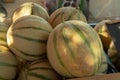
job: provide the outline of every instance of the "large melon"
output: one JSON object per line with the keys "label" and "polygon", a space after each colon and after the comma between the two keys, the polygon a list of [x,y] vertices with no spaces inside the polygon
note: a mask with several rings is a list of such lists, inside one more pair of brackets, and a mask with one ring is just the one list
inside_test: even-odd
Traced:
{"label": "large melon", "polygon": [[7,34],[7,42],[8,46],[13,52],[13,53],[21,58],[22,58],[26,60],[35,60],[40,58],[44,56],[42,55],[46,55],[46,46],[48,38],[49,35],[52,29],[52,28],[48,22],[42,18],[34,15],[27,15],[29,16],[25,16],[20,18],[13,23],[9,28]]}
{"label": "large melon", "polygon": [[57,73],[56,73],[49,63],[48,61],[42,61],[38,60],[40,61],[34,61],[31,63],[29,63],[26,65],[24,67],[21,71],[21,73],[19,75],[18,80],[62,80],[62,77]]}
{"label": "large melon", "polygon": [[54,29],[54,27],[62,22],[70,20],[79,20],[85,22],[87,22],[85,15],[82,13],[83,12],[73,7],[61,7],[63,8],[59,8],[52,13],[49,18],[48,21],[52,26]]}
{"label": "large melon", "polygon": [[81,21],[76,20],[72,20],[70,21],[66,21],[56,26],[52,32],[50,34],[48,39],[47,48],[47,55],[51,65],[57,72],[63,76],[68,77],[72,77],[70,78],[76,77],[80,77],[91,76],[95,74],[98,70],[100,66],[102,61],[101,62],[102,57],[101,56],[103,52],[103,47],[100,39],[98,35],[94,29],[86,23]]}
{"label": "large melon", "polygon": [[13,53],[9,51],[9,49],[8,48],[4,46],[0,46],[0,80],[14,80],[16,76],[17,72],[17,63],[15,55],[13,55]]}
{"label": "large melon", "polygon": [[42,6],[36,3],[32,2],[27,2],[22,4],[17,8],[15,9],[12,16],[12,20],[13,22],[17,19],[23,16],[30,15],[36,15],[41,17],[45,19],[46,20],[48,20],[49,16],[49,15],[46,9]]}

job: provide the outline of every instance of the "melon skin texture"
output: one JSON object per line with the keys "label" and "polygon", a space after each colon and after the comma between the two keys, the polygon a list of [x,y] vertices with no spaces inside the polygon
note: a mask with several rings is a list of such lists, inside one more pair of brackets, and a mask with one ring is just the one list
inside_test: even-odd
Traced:
{"label": "melon skin texture", "polygon": [[62,76],[61,76],[57,73],[56,73],[49,63],[49,61],[41,60],[36,60],[38,61],[34,61],[30,63],[29,63],[26,65],[24,67],[21,71],[19,75],[20,75],[18,78],[18,80],[62,80]]}
{"label": "melon skin texture", "polygon": [[13,54],[8,48],[4,46],[0,46],[0,80],[14,80],[17,74],[17,61],[15,55],[13,55]]}
{"label": "melon skin texture", "polygon": [[8,25],[2,22],[0,22],[0,45],[7,46],[7,40],[6,36],[8,28]]}
{"label": "melon skin texture", "polygon": [[48,39],[47,46],[47,53],[48,59],[53,68],[60,74],[65,77],[71,78],[78,77],[82,77],[91,76],[95,74],[100,66],[102,61],[101,62],[102,57],[101,56],[103,52],[103,49],[101,41],[98,35],[94,29],[86,23],[81,21],[76,20],[72,20],[70,21],[65,21],[65,22],[58,25],[53,30],[50,34]]}
{"label": "melon skin texture", "polygon": [[63,8],[59,8],[54,11],[50,16],[48,20],[48,21],[51,25],[53,28],[57,26],[59,24],[65,21],[72,20],[79,20],[85,22],[87,22],[85,15],[81,12],[83,11],[80,11],[77,9],[73,7],[61,7]]}
{"label": "melon skin texture", "polygon": [[31,15],[27,15],[29,16],[25,16],[20,18],[13,23],[9,28],[7,34],[7,42],[8,46],[14,54],[21,58],[26,60],[31,61],[38,59],[39,59],[44,56],[46,55],[46,46],[48,38],[49,35],[52,30],[52,28],[48,22],[42,18],[37,16]]}
{"label": "melon skin texture", "polygon": [[23,16],[30,15],[34,15],[44,18],[46,20],[48,20],[49,16],[49,15],[46,9],[44,9],[46,8],[36,3],[32,2],[27,2],[22,4],[20,6],[14,10],[12,17],[12,22],[13,22],[19,18]]}
{"label": "melon skin texture", "polygon": [[102,74],[106,74],[107,72],[108,67],[108,63],[107,54],[104,52],[103,51],[101,58],[101,63],[100,67],[99,67],[97,72],[96,75]]}

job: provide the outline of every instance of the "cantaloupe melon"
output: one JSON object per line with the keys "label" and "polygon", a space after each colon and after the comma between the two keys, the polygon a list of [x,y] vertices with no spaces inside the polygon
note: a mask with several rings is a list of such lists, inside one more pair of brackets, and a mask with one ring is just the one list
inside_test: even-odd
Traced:
{"label": "cantaloupe melon", "polygon": [[76,20],[69,20],[71,21],[66,21],[56,26],[50,34],[49,39],[48,37],[47,50],[47,55],[50,62],[50,63],[55,70],[60,74],[65,77],[73,78],[76,77],[83,77],[95,75],[100,67],[102,62],[102,53],[104,52],[103,49],[102,43],[99,36],[93,28],[86,23],[82,21]]}
{"label": "cantaloupe melon", "polygon": [[52,30],[52,28],[48,22],[42,18],[34,15],[27,15],[29,16],[24,16],[15,21],[9,28],[7,34],[7,42],[8,46],[13,52],[13,53],[21,58],[25,59],[26,60],[35,60],[40,58],[44,56],[46,56],[46,46],[48,38],[49,35]]}
{"label": "cantaloupe melon", "polygon": [[17,78],[20,80],[62,80],[62,76],[61,76],[57,73],[56,73],[49,63],[48,61],[44,61],[38,60],[40,61],[34,61],[31,63],[29,63],[26,65],[24,67],[19,75],[21,75]]}

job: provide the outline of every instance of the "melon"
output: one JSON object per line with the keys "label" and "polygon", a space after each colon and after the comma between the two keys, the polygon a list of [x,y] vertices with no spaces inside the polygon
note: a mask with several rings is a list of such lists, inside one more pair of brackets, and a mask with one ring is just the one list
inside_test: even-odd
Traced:
{"label": "melon", "polygon": [[52,30],[52,27],[51,26],[47,21],[40,17],[33,15],[27,15],[29,16],[24,16],[15,21],[9,28],[7,32],[7,41],[8,47],[12,50],[15,55],[26,60],[35,60],[40,58],[46,56],[46,46],[48,38],[49,35]]}
{"label": "melon", "polygon": [[26,65],[24,67],[21,71],[19,75],[21,76],[18,76],[18,80],[62,80],[62,76],[61,76],[57,73],[56,73],[49,63],[48,61],[42,60],[44,61],[39,60],[35,61],[34,61],[30,63],[29,63]]}
{"label": "melon", "polygon": [[85,15],[82,13],[83,12],[73,7],[69,7],[71,6],[67,7],[64,7],[56,9],[50,16],[48,20],[48,21],[51,25],[53,28],[57,25],[61,23],[62,22],[70,20],[79,20],[85,22],[87,22]]}
{"label": "melon", "polygon": [[49,15],[46,9],[42,6],[36,3],[32,2],[26,2],[22,4],[17,8],[15,9],[12,16],[12,20],[13,22],[17,19],[23,16],[30,15],[34,15],[44,18],[46,20],[48,20],[49,16]]}
{"label": "melon", "polygon": [[103,51],[104,53],[103,48],[100,38],[96,32],[91,26],[86,23],[82,21],[76,20],[69,20],[71,21],[66,21],[62,23],[61,23],[54,28],[50,34],[48,39],[47,46],[47,53],[48,59],[53,68],[61,75],[65,77],[72,78],[78,77],[82,77],[91,76],[96,74],[102,62],[102,56],[101,58]]}
{"label": "melon", "polygon": [[13,55],[13,54],[8,48],[4,46],[0,46],[0,80],[14,80],[17,74],[17,63],[15,55]]}

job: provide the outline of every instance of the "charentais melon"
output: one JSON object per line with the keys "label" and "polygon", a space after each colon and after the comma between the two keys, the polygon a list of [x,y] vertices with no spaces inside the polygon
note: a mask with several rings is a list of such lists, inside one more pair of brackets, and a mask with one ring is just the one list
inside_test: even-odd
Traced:
{"label": "charentais melon", "polygon": [[[66,21],[56,26],[50,34],[48,39],[47,46],[47,53],[48,59],[53,68],[60,74],[65,77],[72,78],[79,77],[83,77],[95,75],[98,72],[100,72],[104,70],[100,70],[100,68],[102,64],[103,61],[101,60],[105,57],[103,57],[104,52],[103,48],[102,43],[99,36],[93,28],[86,23],[78,20],[69,20],[71,21]],[[105,70],[107,66],[105,66],[104,69]],[[103,60],[106,61],[106,60],[107,59]]]}

